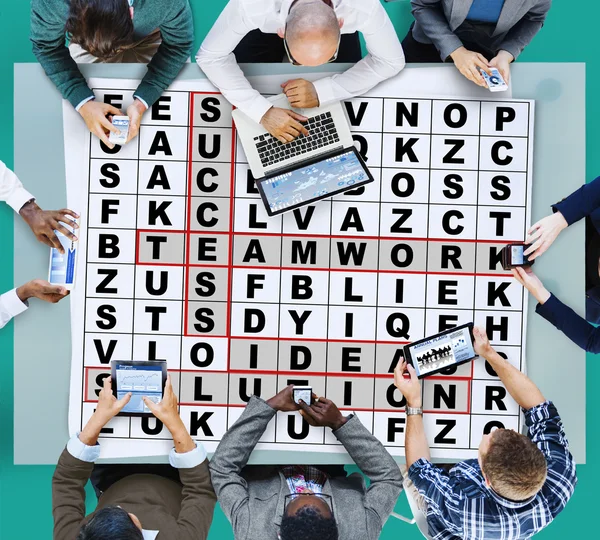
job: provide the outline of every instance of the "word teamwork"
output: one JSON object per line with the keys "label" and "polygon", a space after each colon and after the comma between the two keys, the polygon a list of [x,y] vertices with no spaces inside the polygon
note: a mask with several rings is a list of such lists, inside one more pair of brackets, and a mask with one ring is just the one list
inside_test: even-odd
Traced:
{"label": "word teamwork", "polygon": [[[71,431],[81,429],[93,412],[111,360],[165,360],[180,402],[180,413],[192,435],[213,450],[253,394],[268,399],[288,384],[311,385],[317,395],[331,398],[345,414],[355,413],[394,455],[404,455],[405,401],[393,383],[393,372],[405,344],[470,321],[487,329],[491,342],[515,367],[524,368],[526,305],[522,289],[501,266],[500,251],[506,243],[523,241],[529,220],[533,131],[533,102],[378,97],[374,94],[345,103],[355,142],[376,180],[371,184],[276,217],[268,218],[232,123],[232,105],[215,92],[169,91],[145,114],[138,137],[125,146],[108,149],[95,136],[80,137],[81,152],[89,158],[75,182],[88,182],[83,205],[81,260],[76,293],[74,357],[71,403]],[[521,428],[520,411],[489,365],[480,358],[423,381],[426,431],[435,456],[474,457],[482,435],[497,427]],[[258,445],[263,449],[339,452],[343,449],[329,429],[309,426],[298,413],[278,413]],[[171,446],[169,431],[154,418],[116,417],[102,434],[119,456],[166,452]],[[123,109],[132,98],[132,92],[97,88],[96,97]]]}

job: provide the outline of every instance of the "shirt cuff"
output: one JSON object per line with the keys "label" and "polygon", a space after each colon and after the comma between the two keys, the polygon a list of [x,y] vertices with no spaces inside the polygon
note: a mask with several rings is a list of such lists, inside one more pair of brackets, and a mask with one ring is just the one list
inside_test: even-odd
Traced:
{"label": "shirt cuff", "polygon": [[545,421],[551,418],[557,417],[558,413],[557,409],[551,401],[547,401],[525,411],[525,418],[526,424],[529,428],[534,424]]}
{"label": "shirt cuff", "polygon": [[265,113],[273,107],[273,103],[263,96],[259,94],[253,101],[251,105],[246,109],[241,110],[255,122],[259,125]]}
{"label": "shirt cuff", "polygon": [[8,197],[6,201],[8,205],[12,207],[14,211],[18,213],[23,206],[29,201],[36,198],[34,196],[22,187],[19,187]]}
{"label": "shirt cuff", "polygon": [[95,99],[95,96],[90,96],[80,102],[75,108],[76,111],[78,112],[83,105],[90,101]]}
{"label": "shirt cuff", "polygon": [[560,309],[559,306],[560,302],[553,293],[544,304],[538,303],[535,308],[537,313],[547,320],[553,324],[555,324],[554,319],[558,309]]}
{"label": "shirt cuff", "polygon": [[146,108],[146,110],[149,109],[148,103],[141,97],[139,95],[135,94],[133,95],[134,99],[137,99],[143,103]]}
{"label": "shirt cuff", "polygon": [[70,439],[67,445],[67,450],[71,456],[85,462],[94,463],[100,456],[100,446],[97,442],[95,446],[86,446],[79,438],[80,431]]}
{"label": "shirt cuff", "polygon": [[196,448],[186,453],[177,453],[174,448],[170,451],[169,460],[171,466],[178,469],[184,469],[193,468],[199,465],[206,460],[207,456],[206,450],[202,444],[197,443]]}
{"label": "shirt cuff", "polygon": [[424,458],[420,458],[412,464],[408,470],[408,475],[411,481],[416,485],[420,477],[420,471],[424,469],[428,469],[433,468],[433,464],[429,461]]}
{"label": "shirt cuff", "polygon": [[313,82],[319,101],[319,106],[324,106],[335,101],[336,99],[333,87],[333,82],[331,77],[327,77]]}
{"label": "shirt cuff", "polygon": [[15,317],[28,309],[29,304],[26,300],[25,302],[21,301],[16,292],[16,288],[8,292],[7,292],[0,296],[0,302],[12,317]]}

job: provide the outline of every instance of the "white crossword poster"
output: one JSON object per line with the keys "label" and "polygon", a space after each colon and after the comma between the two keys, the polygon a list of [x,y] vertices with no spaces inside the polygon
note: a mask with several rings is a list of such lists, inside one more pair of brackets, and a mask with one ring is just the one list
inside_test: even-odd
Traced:
{"label": "white crossword poster", "polygon": [[[254,393],[266,399],[289,384],[311,385],[317,394],[332,399],[345,414],[355,413],[393,455],[404,455],[405,401],[393,383],[393,371],[405,344],[470,321],[485,327],[494,347],[516,367],[525,370],[526,304],[521,286],[501,266],[500,249],[509,242],[523,242],[530,219],[534,113],[533,101],[395,97],[393,81],[345,104],[356,145],[376,180],[368,185],[273,218],[267,216],[232,123],[232,106],[205,81],[175,84],[144,116],[139,136],[127,145],[110,150],[86,130],[78,115],[66,106],[64,116],[69,203],[82,213],[79,271],[72,297],[72,367],[70,405],[70,433],[80,431],[95,409],[97,397],[112,360],[165,360],[180,402],[180,413],[192,436],[213,450]],[[520,411],[489,365],[480,360],[449,368],[423,381],[424,420],[433,457],[474,458],[482,435],[497,427],[521,429]],[[115,417],[102,432],[103,457],[162,456],[173,446],[167,429],[155,418]],[[332,452],[345,451],[328,429],[309,426],[298,413],[279,413],[266,430],[257,449]],[[95,81],[92,85],[97,98],[126,110],[137,81]]]}

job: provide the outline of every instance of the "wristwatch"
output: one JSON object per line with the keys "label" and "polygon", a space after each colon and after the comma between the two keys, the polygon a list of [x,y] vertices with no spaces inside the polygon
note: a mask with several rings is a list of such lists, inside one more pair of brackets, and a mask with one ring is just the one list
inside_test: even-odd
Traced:
{"label": "wristwatch", "polygon": [[406,414],[407,416],[416,415],[423,415],[423,411],[422,407],[420,407],[416,408],[407,406],[406,409]]}

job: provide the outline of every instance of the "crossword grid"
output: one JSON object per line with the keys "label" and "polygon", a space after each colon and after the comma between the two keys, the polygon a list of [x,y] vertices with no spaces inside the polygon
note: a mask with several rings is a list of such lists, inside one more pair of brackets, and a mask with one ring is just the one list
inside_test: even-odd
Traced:
{"label": "crossword grid", "polygon": [[[530,109],[527,102],[503,102],[525,125],[520,134],[502,138],[525,166],[513,172],[487,166],[482,148],[490,150],[494,137],[482,133],[482,117],[498,107],[497,102],[371,98],[351,100],[347,107],[355,139],[376,180],[372,184],[281,216],[267,218],[231,121],[231,106],[218,94],[207,92],[167,92],[143,123],[137,141],[113,153],[90,136],[87,256],[82,427],[90,416],[110,359],[165,359],[180,401],[180,412],[195,438],[216,442],[240,414],[252,392],[268,397],[290,382],[312,385],[316,393],[332,398],[344,411],[355,411],[363,423],[389,447],[403,447],[404,402],[390,376],[402,345],[469,320],[486,326],[499,351],[521,369],[523,293],[498,265],[497,252],[504,243],[522,241],[526,225]],[[429,378],[423,384],[425,416],[433,448],[475,449],[484,430],[498,425],[519,428],[520,413],[487,364],[470,363]],[[325,429],[309,427],[297,414],[277,415],[261,442],[340,445]],[[171,438],[156,419],[115,418],[102,435],[111,438]],[[461,168],[451,161],[438,168],[441,142],[469,150]],[[127,93],[96,89],[108,102]],[[399,150],[410,162],[390,163],[390,155],[397,157]],[[414,119],[417,109],[429,118],[428,126]],[[518,196],[501,200],[508,184]],[[112,263],[100,259],[101,249],[112,257],[118,251]],[[457,127],[465,113],[467,133]],[[436,110],[447,121],[441,128]],[[503,111],[504,120],[510,127],[509,113]]]}

